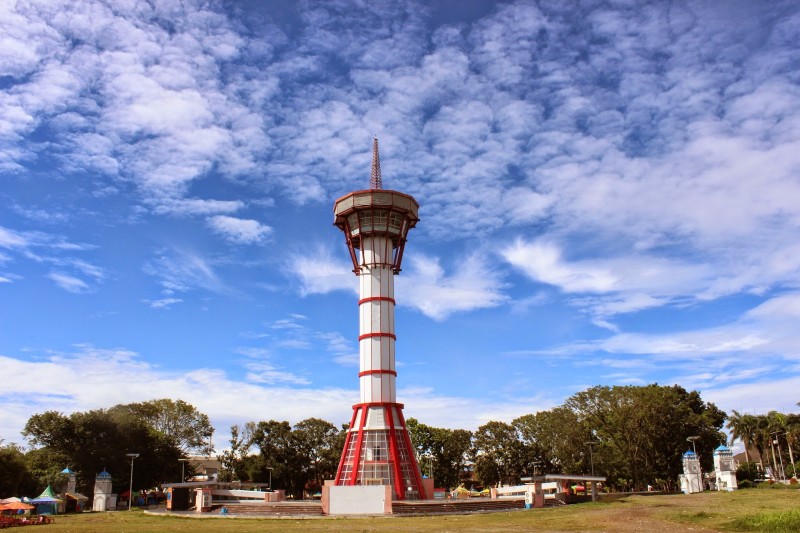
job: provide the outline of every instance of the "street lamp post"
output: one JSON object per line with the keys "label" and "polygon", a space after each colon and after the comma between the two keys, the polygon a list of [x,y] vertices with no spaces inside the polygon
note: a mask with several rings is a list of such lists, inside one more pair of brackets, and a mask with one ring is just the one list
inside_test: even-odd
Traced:
{"label": "street lamp post", "polygon": [[698,474],[699,478],[698,482],[700,491],[704,490],[703,487],[703,481],[702,465],[697,454],[696,449],[696,441],[700,439],[700,436],[689,436],[686,440],[692,443],[693,448],[693,452],[698,462],[698,465],[700,470]]}
{"label": "street lamp post", "polygon": [[692,443],[693,447],[693,452],[696,456],[697,455],[696,448],[696,444],[695,446],[696,441],[700,439],[700,436],[689,436],[691,437],[687,437],[687,441],[693,442]]}
{"label": "street lamp post", "polygon": [[132,501],[133,497],[132,488],[133,476],[134,460],[139,457],[140,454],[136,453],[128,453],[127,456],[131,458],[131,469],[130,474],[129,491],[129,495],[128,510],[130,511],[132,507]]}
{"label": "street lamp post", "polygon": [[272,491],[272,472],[273,468],[267,468],[269,471],[269,490]]}
{"label": "street lamp post", "polygon": [[187,458],[179,458],[178,461],[182,463],[182,470],[181,483],[185,482],[185,463],[190,460]]}
{"label": "street lamp post", "polygon": [[591,474],[594,478],[593,454],[593,445],[599,443],[595,441],[588,441],[584,443],[584,444],[589,446],[590,456]]}
{"label": "street lamp post", "polygon": [[[774,444],[778,445],[778,451],[780,463],[781,473],[781,479],[785,480],[785,471],[783,462],[782,457],[782,452],[778,438],[780,434],[779,432],[774,432]],[[774,454],[774,447],[773,449],[773,456]]]}

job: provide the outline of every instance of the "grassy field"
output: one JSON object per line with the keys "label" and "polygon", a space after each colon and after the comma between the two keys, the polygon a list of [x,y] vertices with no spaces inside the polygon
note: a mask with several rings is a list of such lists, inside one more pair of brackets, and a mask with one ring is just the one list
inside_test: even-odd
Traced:
{"label": "grassy field", "polygon": [[278,531],[398,531],[421,532],[524,531],[605,531],[609,532],[680,531],[708,532],[715,531],[800,532],[800,491],[751,489],[728,493],[706,493],[691,495],[668,495],[634,496],[607,503],[589,503],[562,507],[488,514],[414,517],[280,519],[213,517],[203,519],[151,515],[135,510],[130,512],[89,513],[56,517],[54,524],[44,526],[47,533],[71,532],[75,533],[212,532],[248,533]]}

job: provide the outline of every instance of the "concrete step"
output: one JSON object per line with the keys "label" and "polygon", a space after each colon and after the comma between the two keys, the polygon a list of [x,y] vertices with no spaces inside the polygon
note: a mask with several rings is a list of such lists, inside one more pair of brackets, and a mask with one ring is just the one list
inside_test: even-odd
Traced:
{"label": "concrete step", "polygon": [[394,514],[416,514],[423,515],[432,514],[482,512],[524,509],[524,500],[499,499],[495,500],[487,499],[466,499],[464,500],[422,501],[398,502],[393,502],[392,508]]}
{"label": "concrete step", "polygon": [[211,512],[219,512],[224,505],[228,509],[228,514],[237,515],[255,514],[281,516],[296,516],[300,515],[311,516],[322,516],[322,510],[321,503],[317,501],[294,501],[292,502],[273,502],[249,503],[245,504],[237,503],[226,504],[218,503],[213,505]]}

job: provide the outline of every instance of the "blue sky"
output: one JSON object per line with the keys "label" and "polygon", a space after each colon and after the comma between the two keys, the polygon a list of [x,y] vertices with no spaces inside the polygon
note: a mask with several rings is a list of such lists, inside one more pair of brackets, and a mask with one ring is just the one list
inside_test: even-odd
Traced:
{"label": "blue sky", "polygon": [[468,428],[553,407],[575,392],[597,384],[681,384],[729,411],[792,410],[800,397],[800,9],[796,2],[369,2],[13,1],[0,3],[0,185],[0,438],[15,443],[29,415],[52,408],[67,413],[163,397],[185,399],[213,418],[218,448],[225,445],[230,425],[253,420],[300,420],[313,416],[344,424],[357,400],[357,287],[341,233],[331,224],[333,199],[368,185],[372,134],[380,139],[384,187],[409,193],[419,200],[421,221],[411,233],[401,275],[396,278],[398,395],[407,415],[434,426]]}

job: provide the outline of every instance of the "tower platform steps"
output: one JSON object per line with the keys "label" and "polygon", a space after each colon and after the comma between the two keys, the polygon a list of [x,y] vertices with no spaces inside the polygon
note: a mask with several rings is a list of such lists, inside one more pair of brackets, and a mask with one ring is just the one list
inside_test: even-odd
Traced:
{"label": "tower platform steps", "polygon": [[213,505],[211,513],[219,513],[224,504],[227,509],[229,515],[254,515],[277,516],[322,516],[322,504],[318,501],[295,501],[291,502],[269,502],[235,503],[225,504],[217,503]]}
{"label": "tower platform steps", "polygon": [[418,515],[486,512],[524,509],[524,499],[496,499],[472,498],[468,499],[416,501],[395,501],[392,505],[393,515]]}

